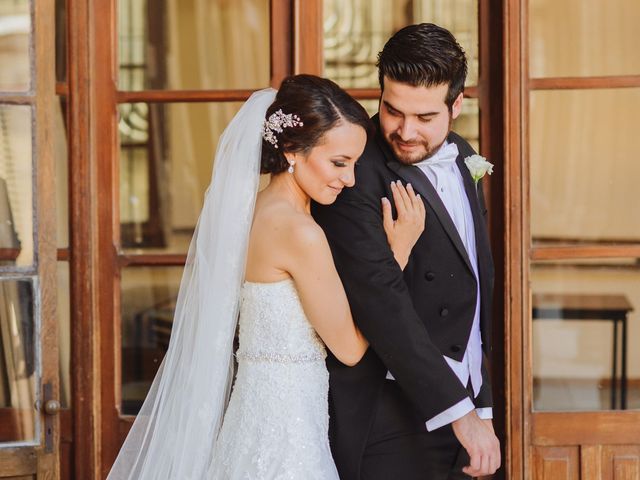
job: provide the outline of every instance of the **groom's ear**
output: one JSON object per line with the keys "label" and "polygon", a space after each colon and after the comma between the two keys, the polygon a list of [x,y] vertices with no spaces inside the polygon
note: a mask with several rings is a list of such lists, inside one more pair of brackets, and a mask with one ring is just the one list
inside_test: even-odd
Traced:
{"label": "groom's ear", "polygon": [[457,97],[454,102],[451,109],[452,114],[452,118],[455,119],[459,116],[462,110],[463,96],[463,92],[461,92]]}

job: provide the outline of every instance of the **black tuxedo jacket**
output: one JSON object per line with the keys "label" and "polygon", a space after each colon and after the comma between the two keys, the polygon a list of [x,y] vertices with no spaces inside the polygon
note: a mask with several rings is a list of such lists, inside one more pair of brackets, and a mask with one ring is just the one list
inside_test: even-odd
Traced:
{"label": "black tuxedo jacket", "polygon": [[[477,300],[477,282],[461,239],[439,196],[425,175],[417,167],[400,164],[379,133],[368,142],[356,170],[356,186],[344,190],[332,206],[312,205],[312,214],[327,236],[336,266],[346,290],[354,320],[370,343],[370,348],[355,367],[345,367],[330,354],[327,361],[330,377],[330,440],[334,458],[342,480],[359,480],[360,465],[369,430],[375,415],[378,397],[388,369],[425,422],[467,397],[471,398],[477,408],[492,406],[491,391],[485,359],[483,363],[483,386],[477,398],[473,399],[445,361],[443,354],[461,362],[469,338]],[[388,244],[382,222],[381,197],[392,199],[390,183],[398,179],[411,184],[424,200],[426,207],[426,228],[413,249],[404,272],[399,267]],[[452,132],[447,139],[457,144],[460,154],[456,162],[462,174],[475,225],[481,299],[480,321],[484,353],[490,352],[491,330],[491,306],[494,272],[485,220],[486,213],[481,188],[477,190],[463,159],[475,153],[469,144]]]}

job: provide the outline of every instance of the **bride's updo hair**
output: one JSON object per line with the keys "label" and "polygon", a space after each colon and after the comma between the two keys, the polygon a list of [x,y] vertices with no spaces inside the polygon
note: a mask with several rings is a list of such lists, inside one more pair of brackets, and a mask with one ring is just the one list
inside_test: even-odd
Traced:
{"label": "bride's updo hair", "polygon": [[285,157],[285,152],[307,154],[321,139],[327,132],[344,121],[361,126],[369,135],[372,130],[371,122],[365,109],[333,81],[311,75],[301,74],[284,78],[273,103],[267,110],[265,120],[280,109],[284,115],[296,115],[303,125],[284,127],[282,132],[273,132],[277,146],[263,138],[261,162],[261,173],[278,174],[290,167]]}

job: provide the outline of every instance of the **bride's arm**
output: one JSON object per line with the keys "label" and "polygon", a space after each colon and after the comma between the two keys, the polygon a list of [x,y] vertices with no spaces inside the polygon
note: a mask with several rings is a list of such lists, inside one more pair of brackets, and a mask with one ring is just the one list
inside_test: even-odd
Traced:
{"label": "bride's arm", "polygon": [[394,203],[398,214],[397,219],[393,221],[391,205],[388,199],[382,199],[383,223],[388,242],[397,262],[403,271],[407,264],[411,251],[424,229],[426,212],[424,204],[420,196],[416,195],[411,185],[407,184],[406,189],[400,182],[391,184]]}
{"label": "bride's arm", "polygon": [[353,321],[350,309],[344,289],[335,267],[330,249],[323,231],[315,222],[310,222],[295,227],[288,241],[287,270],[293,278],[307,318],[323,341],[337,359],[346,365],[352,366],[358,363],[366,351],[369,344]]}

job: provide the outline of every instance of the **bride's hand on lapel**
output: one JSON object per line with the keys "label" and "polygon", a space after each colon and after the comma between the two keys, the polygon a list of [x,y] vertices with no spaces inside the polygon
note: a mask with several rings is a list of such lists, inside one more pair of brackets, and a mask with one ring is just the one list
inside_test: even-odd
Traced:
{"label": "bride's hand on lapel", "polygon": [[390,246],[396,260],[403,270],[407,264],[411,250],[424,230],[425,226],[426,210],[420,195],[415,193],[410,183],[405,188],[399,180],[391,183],[393,199],[398,215],[397,219],[393,221],[391,203],[386,197],[382,199],[383,225]]}

